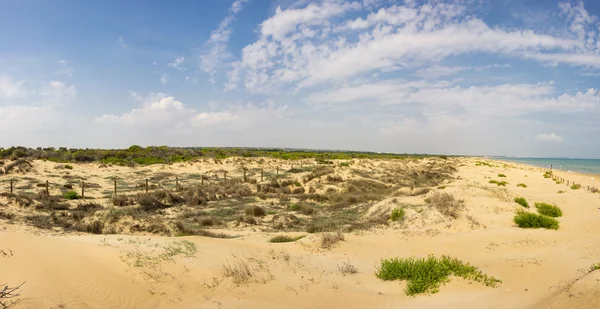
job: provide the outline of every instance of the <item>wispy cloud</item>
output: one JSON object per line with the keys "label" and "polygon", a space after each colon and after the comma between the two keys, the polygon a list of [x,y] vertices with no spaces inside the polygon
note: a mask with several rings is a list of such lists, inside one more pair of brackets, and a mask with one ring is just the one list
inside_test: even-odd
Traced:
{"label": "wispy cloud", "polygon": [[163,73],[160,78],[160,82],[162,85],[166,85],[168,81],[168,74],[164,73]]}
{"label": "wispy cloud", "polygon": [[181,69],[181,67],[179,67],[183,64],[184,60],[184,58],[183,56],[181,57],[177,57],[173,62],[169,63],[168,62],[168,66],[176,69]]}
{"label": "wispy cloud", "polygon": [[232,56],[228,51],[228,43],[232,32],[231,25],[235,19],[236,14],[241,10],[243,6],[249,0],[236,0],[231,6],[227,16],[220,23],[217,29],[213,30],[209,39],[206,43],[203,51],[200,56],[200,63],[203,70],[210,75],[209,81],[213,83],[215,82],[214,77],[218,68],[222,67],[225,61],[229,60]]}
{"label": "wispy cloud", "polygon": [[59,69],[56,73],[59,74],[63,74],[68,76],[71,77],[73,76],[74,70],[69,64],[68,61],[64,60],[60,60],[56,62],[58,63],[60,68]]}
{"label": "wispy cloud", "polygon": [[11,99],[27,95],[24,87],[24,81],[17,81],[19,82],[13,81],[12,77],[5,75],[0,75],[0,98]]}
{"label": "wispy cloud", "polygon": [[128,48],[128,45],[126,44],[124,39],[122,35],[121,37],[118,38],[119,43],[122,48]]}

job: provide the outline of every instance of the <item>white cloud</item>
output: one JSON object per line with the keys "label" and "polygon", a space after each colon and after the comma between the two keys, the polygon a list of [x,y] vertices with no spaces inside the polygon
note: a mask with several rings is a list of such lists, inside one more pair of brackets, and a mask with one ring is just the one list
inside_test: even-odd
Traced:
{"label": "white cloud", "polygon": [[26,92],[24,88],[24,81],[15,82],[11,77],[4,75],[0,75],[0,98],[12,99],[15,98],[25,96]]}
{"label": "white cloud", "polygon": [[184,62],[184,58],[183,56],[181,57],[177,57],[173,62],[169,63],[168,62],[168,66],[178,69],[182,69],[180,67],[183,63]]}
{"label": "white cloud", "polygon": [[63,82],[59,81],[51,81],[44,84],[37,93],[40,96],[46,99],[54,101],[63,101],[70,100],[75,98],[77,94],[76,89],[74,85],[68,85]]}
{"label": "white cloud", "polygon": [[73,68],[69,66],[68,61],[64,60],[60,60],[56,62],[58,63],[60,68],[56,73],[58,74],[62,74],[66,75],[70,77],[73,76],[74,70]]}
{"label": "white cloud", "polygon": [[[9,106],[0,106],[0,134],[20,135],[15,133],[16,128],[18,128],[18,132],[23,132],[44,130],[48,130],[48,128],[58,128],[65,119],[55,108],[48,106],[7,105]],[[18,142],[18,139],[13,139],[17,142]]]}
{"label": "white cloud", "polygon": [[236,14],[241,10],[243,6],[248,0],[236,0],[231,6],[227,16],[222,20],[217,29],[213,30],[209,39],[205,45],[205,49],[200,56],[201,68],[210,75],[209,80],[214,81],[213,77],[218,69],[222,66],[224,62],[232,58],[231,54],[228,51],[227,47],[231,34],[231,25],[235,19]]}
{"label": "white cloud", "polygon": [[[492,54],[539,61],[546,64],[561,63],[577,66],[600,68],[600,51],[597,40],[595,19],[589,17],[582,6],[570,7],[566,16],[574,20],[567,35],[544,33],[531,30],[505,29],[499,26],[490,26],[480,19],[468,14],[468,6],[438,2],[428,3],[418,6],[412,3],[404,5],[395,5],[370,13],[366,17],[338,21],[339,17],[360,8],[360,3],[345,1],[327,1],[322,4],[309,3],[306,7],[284,10],[278,8],[273,16],[261,24],[259,40],[243,48],[241,61],[235,63],[229,73],[229,90],[241,81],[249,91],[255,93],[269,93],[289,85],[300,89],[331,82],[344,81],[378,71],[398,70],[403,68],[420,70],[424,74],[429,73],[423,67],[450,69],[445,71],[438,70],[431,75],[439,77],[460,71],[461,67],[440,67],[439,62],[448,57],[479,53]],[[347,33],[331,32],[341,27],[351,31]],[[582,34],[581,26],[589,30]]]}
{"label": "white cloud", "polygon": [[438,65],[434,65],[427,68],[417,70],[417,76],[425,78],[436,78],[455,74],[465,70],[469,70],[469,67],[456,66],[452,67],[442,66]]}
{"label": "white cloud", "polygon": [[191,112],[192,115],[195,111],[186,107],[182,102],[178,101],[173,97],[162,94],[152,94],[146,98],[144,98],[135,93],[131,93],[132,97],[138,101],[143,103],[143,107],[133,109],[129,112],[120,115],[110,114],[106,114],[94,119],[96,123],[103,123],[125,125],[135,125],[156,127],[175,126],[183,119],[188,118]]}
{"label": "white cloud", "polygon": [[160,79],[160,83],[163,85],[167,85],[166,84],[168,81],[168,74],[164,73],[164,75],[163,73]]}
{"label": "white cloud", "polygon": [[118,38],[119,43],[122,48],[128,48],[128,46],[125,42],[123,37],[122,36]]}
{"label": "white cloud", "polygon": [[546,142],[560,142],[564,141],[564,139],[554,133],[550,133],[552,134],[541,134],[537,135],[537,139]]}

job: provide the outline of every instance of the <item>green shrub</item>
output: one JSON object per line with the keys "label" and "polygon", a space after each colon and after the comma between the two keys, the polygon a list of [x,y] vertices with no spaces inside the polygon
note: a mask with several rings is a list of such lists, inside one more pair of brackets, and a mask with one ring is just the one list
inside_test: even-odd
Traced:
{"label": "green shrub", "polygon": [[65,192],[63,196],[66,199],[70,200],[79,199],[80,197],[76,191],[71,190],[66,192]]}
{"label": "green shrub", "polygon": [[417,258],[413,257],[404,259],[395,258],[387,260],[382,260],[381,265],[376,272],[376,276],[383,280],[404,280],[408,281],[405,291],[407,295],[414,295],[424,293],[437,293],[441,284],[449,281],[449,276],[453,275],[482,283],[487,286],[496,287],[501,281],[495,278],[482,273],[478,268],[454,258],[447,256],[443,256],[440,258],[431,255],[427,258]]}
{"label": "green shrub", "polygon": [[518,185],[517,183],[517,187],[527,188],[527,185],[523,183],[519,183]]}
{"label": "green shrub", "polygon": [[526,208],[530,208],[529,207],[528,203],[526,199],[522,197],[516,197],[515,196],[514,201],[517,203]]}
{"label": "green shrub", "polygon": [[535,203],[535,206],[540,214],[556,218],[556,217],[560,217],[562,216],[562,212],[560,208],[554,205],[552,205],[545,203]]}
{"label": "green shrub", "polygon": [[499,186],[506,186],[507,183],[508,185],[508,182],[504,181],[490,180],[489,183],[498,185]]}
{"label": "green shrub", "polygon": [[344,162],[340,163],[340,166],[345,167],[349,167],[350,165],[351,164],[347,162]]}
{"label": "green shrub", "polygon": [[64,168],[71,170],[73,169],[73,166],[68,164],[66,164],[65,163]]}
{"label": "green shrub", "polygon": [[524,228],[538,228],[555,229],[555,230],[559,228],[559,223],[557,220],[550,217],[534,213],[521,211],[514,217],[514,221],[519,227]]}
{"label": "green shrub", "polygon": [[496,176],[501,177],[507,178],[506,177],[506,175],[505,174],[501,174],[501,173]]}
{"label": "green shrub", "polygon": [[548,171],[546,171],[543,176],[545,178],[550,178],[552,177],[552,173]]}
{"label": "green shrub", "polygon": [[404,220],[405,216],[405,212],[403,208],[396,208],[391,211],[390,219],[393,221],[400,221]]}
{"label": "green shrub", "polygon": [[274,243],[280,243],[293,242],[298,240],[304,237],[304,236],[291,237],[286,235],[277,235],[279,236],[272,237],[269,241],[269,242]]}
{"label": "green shrub", "polygon": [[573,184],[571,187],[571,189],[576,190],[580,189],[581,187],[581,185],[579,184]]}
{"label": "green shrub", "polygon": [[263,207],[257,206],[249,206],[245,208],[245,214],[249,216],[260,217],[262,217],[266,215],[266,211]]}

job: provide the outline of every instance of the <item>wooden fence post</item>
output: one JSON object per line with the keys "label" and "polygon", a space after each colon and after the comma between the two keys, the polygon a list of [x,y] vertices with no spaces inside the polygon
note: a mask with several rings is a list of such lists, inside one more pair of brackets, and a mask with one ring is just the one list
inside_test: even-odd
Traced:
{"label": "wooden fence post", "polygon": [[224,173],[224,180],[228,179],[227,178],[226,175],[227,177],[227,172],[226,171],[222,172]]}
{"label": "wooden fence post", "polygon": [[10,179],[10,192],[12,195],[13,191],[13,179]]}
{"label": "wooden fence post", "polygon": [[569,186],[569,180],[567,180],[567,186]]}
{"label": "wooden fence post", "polygon": [[81,183],[81,187],[82,193],[81,192],[82,199],[85,199],[85,183],[82,179]]}
{"label": "wooden fence post", "polygon": [[49,195],[49,183],[47,179],[46,181],[46,195],[50,196]]}
{"label": "wooden fence post", "polygon": [[117,181],[115,177],[114,179],[114,194],[116,197],[117,193]]}
{"label": "wooden fence post", "polygon": [[279,172],[279,168],[277,165],[276,169],[276,173],[278,176]]}
{"label": "wooden fence post", "polygon": [[176,191],[179,191],[178,176],[176,176]]}
{"label": "wooden fence post", "polygon": [[261,169],[261,183],[263,180],[263,176],[264,172],[263,174],[264,171],[262,167]]}
{"label": "wooden fence post", "polygon": [[146,195],[148,192],[148,178],[147,180],[146,178],[145,183]]}
{"label": "wooden fence post", "polygon": [[244,182],[247,182],[246,169],[244,169]]}
{"label": "wooden fence post", "polygon": [[204,175],[201,175],[201,185],[204,185]]}

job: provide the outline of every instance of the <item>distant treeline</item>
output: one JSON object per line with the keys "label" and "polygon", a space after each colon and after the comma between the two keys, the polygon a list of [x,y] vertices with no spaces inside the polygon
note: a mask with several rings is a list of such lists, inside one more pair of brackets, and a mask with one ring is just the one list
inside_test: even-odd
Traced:
{"label": "distant treeline", "polygon": [[[346,160],[360,158],[398,159],[427,157],[432,155],[412,154],[397,154],[366,152],[332,151],[298,150],[289,149],[239,148],[187,148],[160,146],[143,147],[134,145],[126,149],[68,149],[64,147],[56,148],[52,147],[46,148],[11,147],[7,149],[0,148],[0,159],[6,159],[15,160],[20,158],[37,159],[59,162],[101,162],[106,164],[123,165],[139,164],[144,165],[167,163],[184,162],[201,158],[207,158],[224,159],[230,157],[266,157],[291,160],[314,158],[322,163],[331,163],[327,160]],[[444,158],[447,156],[438,156]]]}

